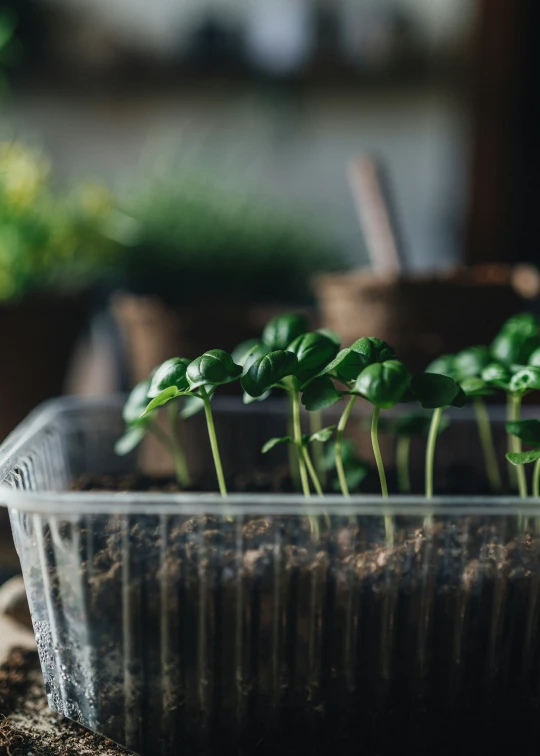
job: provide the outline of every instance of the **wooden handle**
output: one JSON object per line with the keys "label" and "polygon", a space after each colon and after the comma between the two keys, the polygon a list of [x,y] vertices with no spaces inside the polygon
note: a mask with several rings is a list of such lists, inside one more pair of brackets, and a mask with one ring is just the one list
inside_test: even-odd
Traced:
{"label": "wooden handle", "polygon": [[372,156],[362,155],[349,162],[348,176],[359,221],[365,240],[373,271],[399,274],[404,268],[404,256],[398,233],[395,216],[391,211],[390,192],[381,166]]}

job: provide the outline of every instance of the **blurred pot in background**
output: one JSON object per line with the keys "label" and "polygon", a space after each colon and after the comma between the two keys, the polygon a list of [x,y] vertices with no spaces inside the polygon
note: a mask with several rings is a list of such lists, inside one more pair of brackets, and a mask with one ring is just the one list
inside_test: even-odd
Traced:
{"label": "blurred pot in background", "polygon": [[364,269],[338,274],[320,275],[314,283],[322,325],[333,329],[341,336],[345,345],[352,343],[360,334],[376,335],[392,344],[400,357],[412,371],[421,371],[435,358],[444,353],[455,353],[472,344],[489,344],[498,331],[501,323],[513,314],[531,306],[529,301],[537,296],[540,289],[540,274],[535,268],[525,265],[509,266],[496,264],[471,267],[460,267],[435,274],[420,275],[393,273],[383,274]]}
{"label": "blurred pot in background", "polygon": [[339,268],[339,256],[314,228],[293,213],[270,207],[268,202],[185,173],[181,180],[154,182],[123,207],[137,224],[138,242],[127,251],[124,268],[130,287],[130,293],[114,295],[112,308],[124,338],[132,382],[142,379],[156,364],[173,355],[197,356],[208,348],[231,349],[241,341],[259,335],[265,321],[277,312],[293,308],[313,313],[310,283],[314,273]]}
{"label": "blurred pot in background", "polygon": [[0,412],[0,438],[4,437],[37,403],[62,392],[71,354],[90,312],[91,290],[108,266],[113,265],[118,256],[119,242],[113,238],[116,214],[108,191],[100,186],[82,185],[72,192],[61,195],[51,189],[49,160],[41,153],[17,142],[0,142],[0,326],[2,334],[2,369],[0,373],[0,392],[4,400]]}

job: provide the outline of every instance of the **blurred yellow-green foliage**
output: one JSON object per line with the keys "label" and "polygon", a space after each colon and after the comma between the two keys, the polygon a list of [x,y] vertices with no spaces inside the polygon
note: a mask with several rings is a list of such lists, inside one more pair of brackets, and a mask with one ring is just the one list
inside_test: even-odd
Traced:
{"label": "blurred yellow-green foliage", "polygon": [[61,194],[52,189],[50,161],[43,153],[18,142],[0,142],[0,302],[19,298],[31,291],[78,289],[86,285],[106,267],[115,262],[119,243],[114,237],[114,220],[116,212],[112,195],[107,187],[97,184],[81,184],[69,193]]}
{"label": "blurred yellow-green foliage", "polygon": [[146,177],[135,189],[133,202],[120,201],[104,183],[81,183],[69,192],[61,193],[54,186],[50,160],[39,150],[15,141],[0,143],[0,302],[16,300],[33,291],[77,291],[111,276],[133,290],[158,295],[175,304],[218,296],[253,301],[304,301],[309,295],[309,280],[314,273],[336,267],[340,257],[312,222],[298,217],[294,211],[278,210],[265,200],[246,192],[239,192],[196,174],[176,173],[170,181],[153,182]]}

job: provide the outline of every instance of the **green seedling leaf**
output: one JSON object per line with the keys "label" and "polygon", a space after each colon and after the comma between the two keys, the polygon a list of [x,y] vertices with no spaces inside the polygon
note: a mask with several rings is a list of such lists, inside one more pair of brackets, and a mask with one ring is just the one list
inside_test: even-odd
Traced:
{"label": "green seedling leaf", "polygon": [[204,409],[204,402],[199,397],[195,396],[185,396],[183,402],[182,408],[180,414],[183,419],[187,419],[197,414]]}
{"label": "green seedling leaf", "polygon": [[503,324],[501,331],[508,332],[519,332],[526,336],[533,336],[539,333],[539,325],[536,317],[532,314],[527,312],[512,316]]}
{"label": "green seedling leaf", "polygon": [[295,375],[301,383],[317,376],[320,372],[337,354],[339,347],[334,341],[323,334],[318,332],[310,332],[302,335],[297,338],[288,346],[288,350],[296,356],[298,363],[295,371]]}
{"label": "green seedling leaf", "polygon": [[238,379],[242,372],[242,367],[234,362],[230,354],[224,350],[214,349],[206,352],[188,365],[186,373],[190,389],[194,390],[206,385],[215,386],[223,385],[234,381]]}
{"label": "green seedling leaf", "polygon": [[[395,424],[395,432],[398,437],[428,436],[432,419],[431,415],[414,414],[410,414],[399,418]],[[449,427],[451,420],[445,413],[441,418],[438,433],[440,434]]]}
{"label": "green seedling leaf", "polygon": [[172,386],[168,388],[163,390],[157,397],[153,398],[147,406],[143,413],[140,417],[144,417],[153,411],[166,404],[170,401],[178,396],[179,394],[176,386]]}
{"label": "green seedling leaf", "polygon": [[339,347],[341,343],[341,338],[336,332],[331,329],[327,328],[319,328],[316,332],[321,334],[325,336],[331,340]]}
{"label": "green seedling leaf", "polygon": [[242,342],[234,348],[231,354],[233,361],[237,364],[243,367],[248,356],[262,344],[258,339],[249,339],[249,340]]}
{"label": "green seedling leaf", "polygon": [[506,431],[510,434],[518,437],[525,443],[531,446],[540,448],[540,420],[530,419],[532,420],[526,420],[510,422],[506,423]]}
{"label": "green seedling leaf", "polygon": [[301,402],[308,411],[314,411],[326,408],[334,404],[342,398],[344,392],[337,390],[334,385],[332,380],[327,376],[321,376],[312,381],[303,392]]}
{"label": "green seedling leaf", "polygon": [[125,456],[135,449],[143,439],[146,433],[146,428],[142,425],[136,425],[127,429],[125,433],[115,444],[114,449],[116,454],[120,456]]}
{"label": "green seedling leaf", "polygon": [[142,421],[141,416],[145,411],[148,404],[148,391],[150,387],[151,380],[145,380],[136,385],[129,395],[123,408],[122,416],[126,426],[140,425]]}
{"label": "green seedling leaf", "polygon": [[452,376],[461,383],[466,379],[480,377],[484,368],[488,366],[492,360],[490,351],[487,347],[481,346],[476,346],[464,350],[455,355],[454,364],[456,375]]}
{"label": "green seedling leaf", "polygon": [[269,347],[265,344],[256,340],[251,340],[240,345],[235,349],[232,355],[233,361],[243,368],[243,374],[246,374],[253,363],[259,358],[270,352]]}
{"label": "green seedling leaf", "polygon": [[530,390],[540,390],[540,368],[532,367],[528,367],[521,370],[512,376],[509,386],[509,392],[514,393],[523,394]]}
{"label": "green seedling leaf", "polygon": [[325,443],[331,438],[336,427],[337,426],[333,425],[324,428],[312,434],[308,438],[308,443],[317,442]]}
{"label": "green seedling leaf", "polygon": [[277,350],[264,355],[256,360],[251,366],[247,373],[241,378],[241,384],[244,391],[250,396],[256,398],[260,397],[286,377],[293,375],[297,368],[297,358],[292,352],[283,350]]}
{"label": "green seedling leaf", "polygon": [[265,327],[262,334],[262,341],[267,346],[269,351],[286,350],[294,340],[309,330],[309,326],[307,318],[303,315],[299,314],[284,314],[275,317],[270,320]]}
{"label": "green seedling leaf", "polygon": [[435,409],[452,405],[459,393],[460,389],[458,384],[451,378],[447,376],[439,374],[427,372],[414,377],[411,382],[411,387],[416,398],[424,409]]}
{"label": "green seedling leaf", "polygon": [[396,360],[389,360],[384,362],[370,365],[363,370],[355,383],[354,390],[363,396],[375,406],[381,409],[387,409],[398,403],[409,387],[411,379],[409,371],[402,363]]}
{"label": "green seedling leaf", "polygon": [[261,450],[264,455],[266,453],[278,445],[286,443],[294,443],[293,439],[289,436],[285,436],[283,437],[277,437],[269,439],[263,446]]}
{"label": "green seedling leaf", "polygon": [[167,360],[158,367],[154,373],[148,393],[148,398],[155,398],[164,390],[173,386],[179,391],[183,391],[187,390],[189,386],[186,374],[187,368],[191,361],[187,358],[175,357]]}
{"label": "green seedling leaf", "polygon": [[503,330],[496,337],[491,346],[491,352],[493,357],[498,361],[506,365],[519,364],[527,364],[531,355],[536,349],[540,347],[540,336],[537,331],[531,334],[527,331],[515,330]]}
{"label": "green seedling leaf", "polygon": [[512,376],[508,367],[499,363],[492,363],[483,369],[481,377],[487,384],[505,391],[508,390],[510,381]]}
{"label": "green seedling leaf", "polygon": [[367,367],[372,364],[381,363],[389,361],[395,361],[396,355],[395,351],[386,341],[373,337],[362,337],[351,345],[350,349],[358,355],[363,368]]}
{"label": "green seedling leaf", "polygon": [[456,408],[460,408],[464,407],[467,402],[467,397],[461,386],[458,383],[458,393],[452,402],[451,406]]}
{"label": "green seedling leaf", "polygon": [[493,388],[485,381],[482,378],[472,377],[463,379],[460,383],[461,388],[467,397],[483,397],[493,395]]}
{"label": "green seedling leaf", "polygon": [[443,355],[430,363],[424,372],[437,374],[449,377],[455,379],[457,378],[456,357],[455,355]]}
{"label": "green seedling leaf", "polygon": [[320,373],[320,375],[331,374],[338,378],[347,382],[356,380],[360,374],[368,365],[395,358],[395,352],[387,343],[379,339],[368,337],[363,337],[355,342],[352,346],[341,350],[337,355]]}
{"label": "green seedling leaf", "polygon": [[506,455],[507,460],[512,464],[516,466],[530,463],[535,462],[540,458],[540,449],[530,451],[518,453],[514,452],[508,453]]}
{"label": "green seedling leaf", "polygon": [[538,348],[533,351],[529,358],[529,363],[528,361],[529,366],[536,367],[540,367],[540,348]]}
{"label": "green seedling leaf", "polygon": [[243,395],[243,403],[246,405],[256,402],[260,402],[266,400],[270,396],[271,392],[270,390],[265,392],[261,396],[257,397],[253,397],[248,394],[244,390]]}

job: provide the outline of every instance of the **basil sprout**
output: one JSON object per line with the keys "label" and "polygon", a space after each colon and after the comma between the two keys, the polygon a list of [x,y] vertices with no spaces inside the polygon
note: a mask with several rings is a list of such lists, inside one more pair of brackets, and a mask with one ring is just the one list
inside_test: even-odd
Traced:
{"label": "basil sprout", "polygon": [[324,409],[334,404],[341,399],[345,392],[340,391],[336,389],[331,379],[327,376],[321,376],[311,381],[303,392],[301,402],[308,411],[315,411]]}
{"label": "basil sprout", "polygon": [[[177,386],[170,386],[162,391],[148,403],[148,393],[154,380],[149,379],[138,384],[132,391],[123,409],[123,418],[127,426],[125,434],[118,440],[115,446],[115,452],[120,455],[129,454],[142,441],[148,431],[155,435],[171,456],[173,461],[177,480],[181,487],[189,486],[191,482],[184,451],[179,437],[174,427],[172,440],[153,420],[157,409],[167,403],[178,395]],[[163,377],[167,371],[163,370]],[[154,376],[159,372],[159,367]]]}
{"label": "basil sprout", "polygon": [[304,383],[310,379],[314,378],[336,355],[339,349],[338,345],[330,338],[319,332],[311,332],[301,335],[296,339],[286,348],[296,356],[298,363],[295,372],[295,376],[299,379],[300,383]]}
{"label": "basil sprout", "polygon": [[262,337],[262,342],[268,347],[269,351],[285,350],[296,338],[306,333],[309,329],[309,325],[306,316],[299,314],[283,314],[273,318],[268,322],[263,330]]}
{"label": "basil sprout", "polygon": [[260,397],[271,389],[279,384],[285,378],[292,376],[296,371],[298,364],[296,356],[291,351],[277,350],[263,355],[254,361],[245,375],[241,378],[241,384],[244,391],[250,396],[255,398]]}
{"label": "basil sprout", "polygon": [[433,373],[426,372],[413,378],[411,382],[411,390],[424,409],[434,409],[447,407],[453,405],[455,401],[461,402],[460,388],[459,384],[450,377]]}
{"label": "basil sprout", "polygon": [[153,376],[148,392],[148,398],[155,398],[166,389],[174,387],[179,391],[184,391],[188,389],[188,381],[186,375],[187,368],[191,361],[186,358],[175,357],[167,360],[158,367]]}
{"label": "basil sprout", "polygon": [[455,378],[461,383],[466,379],[480,377],[484,368],[490,364],[492,360],[490,351],[487,347],[481,346],[477,346],[463,350],[455,355],[454,361],[455,371]]}
{"label": "basil sprout", "polygon": [[217,386],[226,384],[234,381],[238,379],[242,372],[242,368],[234,362],[230,354],[224,350],[214,349],[205,352],[204,354],[194,360],[188,365],[186,373],[189,384],[189,389],[193,391],[199,388],[207,386]]}
{"label": "basil sprout", "polygon": [[527,367],[520,370],[512,376],[509,386],[509,391],[514,394],[517,393],[523,394],[531,390],[540,390],[540,368],[534,367]]}
{"label": "basil sprout", "polygon": [[384,362],[372,364],[364,369],[355,382],[354,391],[360,394],[376,407],[380,409],[389,409],[399,402],[409,387],[411,379],[410,373],[402,363],[396,360],[389,360]]}
{"label": "basil sprout", "polygon": [[433,373],[449,377],[457,380],[458,371],[456,365],[456,355],[445,355],[436,359],[429,364],[425,372],[429,373]]}

